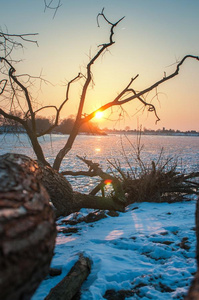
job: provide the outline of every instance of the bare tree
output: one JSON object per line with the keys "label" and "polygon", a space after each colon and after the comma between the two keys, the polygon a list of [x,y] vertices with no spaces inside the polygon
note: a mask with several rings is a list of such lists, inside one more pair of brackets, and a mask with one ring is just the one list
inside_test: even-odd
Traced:
{"label": "bare tree", "polygon": [[[10,40],[12,47],[7,50],[6,45],[7,39],[15,36],[1,33],[0,37],[4,40],[4,55],[0,57],[2,65],[1,69],[0,94],[2,101],[5,105],[0,108],[0,114],[5,118],[13,120],[21,124],[25,129],[38,160],[43,166],[45,170],[43,180],[44,184],[47,188],[56,207],[57,202],[61,202],[64,196],[65,200],[65,208],[61,209],[62,204],[58,205],[58,209],[68,213],[80,207],[86,207],[115,208],[122,210],[125,205],[125,198],[122,194],[121,187],[118,181],[114,182],[116,187],[115,191],[115,198],[103,201],[102,197],[95,198],[95,205],[89,196],[73,193],[73,198],[71,201],[71,191],[68,199],[63,191],[59,197],[56,191],[63,189],[63,185],[58,185],[61,175],[58,173],[63,159],[71,149],[81,126],[92,119],[97,111],[104,111],[115,106],[121,107],[130,101],[137,100],[150,112],[154,113],[157,122],[159,119],[154,105],[146,101],[144,96],[149,92],[155,89],[162,84],[178,75],[182,64],[188,59],[194,59],[199,61],[199,57],[192,55],[186,55],[177,64],[174,71],[170,75],[166,75],[156,82],[140,91],[136,91],[133,87],[133,83],[137,79],[139,75],[133,76],[121,92],[111,101],[103,105],[96,110],[89,114],[85,114],[83,110],[87,98],[88,90],[92,83],[93,78],[92,73],[93,66],[99,59],[115,42],[113,38],[115,29],[123,19],[122,18],[115,22],[112,22],[104,15],[104,9],[97,16],[98,27],[100,19],[104,20],[110,27],[109,39],[108,42],[99,45],[98,49],[94,56],[90,59],[86,67],[86,74],[80,73],[69,82],[66,88],[65,98],[59,107],[55,105],[47,106],[36,108],[29,89],[32,84],[32,77],[26,74],[22,74],[18,75],[13,62],[10,58],[10,54],[16,42]],[[58,153],[55,158],[53,165],[51,167],[46,159],[38,139],[39,137],[49,133],[58,125],[60,117],[60,113],[69,100],[70,96],[70,86],[81,80],[83,83],[76,118],[71,132],[63,148]],[[36,114],[50,107],[55,110],[55,118],[53,123],[42,133],[37,131],[36,120]],[[19,35],[17,38],[27,41],[31,38],[31,35]],[[12,113],[16,108],[21,110],[21,116]],[[98,175],[95,168],[92,175]],[[51,5],[53,1],[49,4],[45,1],[47,7]],[[117,205],[114,201],[117,197]],[[67,182],[66,189],[69,186]],[[59,190],[56,186],[55,185],[59,186]],[[67,211],[67,206],[70,207]]]}

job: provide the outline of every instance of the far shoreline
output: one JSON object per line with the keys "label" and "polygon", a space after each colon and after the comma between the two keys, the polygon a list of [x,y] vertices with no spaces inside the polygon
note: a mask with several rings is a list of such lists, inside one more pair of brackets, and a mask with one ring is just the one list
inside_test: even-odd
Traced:
{"label": "far shoreline", "polygon": [[[119,130],[111,131],[113,130],[109,131],[105,131],[102,133],[93,133],[81,132],[77,135],[80,136],[100,136],[119,135],[140,135],[141,133],[141,136],[167,136],[178,137],[182,136],[186,137],[199,137],[199,132],[173,132],[169,133],[157,132],[147,132],[131,131]],[[26,132],[22,130],[2,131],[0,129],[0,135],[9,134],[26,134]],[[53,132],[49,134],[46,135],[60,135],[65,136],[69,135],[69,133],[65,134],[58,132]]]}

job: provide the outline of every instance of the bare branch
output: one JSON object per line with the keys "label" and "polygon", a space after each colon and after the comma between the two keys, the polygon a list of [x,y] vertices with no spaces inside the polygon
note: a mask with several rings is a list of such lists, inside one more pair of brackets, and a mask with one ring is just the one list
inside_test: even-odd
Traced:
{"label": "bare branch", "polygon": [[62,175],[71,176],[75,176],[73,177],[77,176],[81,176],[92,177],[97,177],[98,175],[91,171],[70,171],[69,170],[61,172]]}
{"label": "bare branch", "polygon": [[[154,113],[156,117],[156,124],[159,120],[160,122],[160,119],[157,114],[155,106],[152,104],[147,102],[139,96],[137,96],[137,98],[144,106],[148,107],[148,111],[150,112],[154,112]],[[129,89],[129,91],[132,91],[135,96],[137,94],[135,90],[133,89]]]}
{"label": "bare branch", "polygon": [[12,38],[17,38],[22,40],[22,41],[34,43],[38,46],[38,42],[37,41],[32,39],[32,37],[34,37],[38,35],[38,33],[21,34],[15,34],[3,33],[1,30],[0,33],[0,37],[4,38],[4,40],[8,41],[13,44],[17,45],[22,46],[22,44],[13,40]]}
{"label": "bare branch", "polygon": [[59,8],[60,7],[62,6],[61,1],[62,0],[57,0],[57,3],[54,5],[55,0],[50,0],[50,2],[49,0],[47,4],[47,0],[44,0],[44,4],[45,6],[44,11],[46,11],[46,9],[54,10],[54,14],[53,17],[54,18]]}
{"label": "bare branch", "polygon": [[82,175],[90,177],[96,177],[96,176],[100,177],[104,180],[106,179],[110,179],[115,180],[115,177],[113,177],[109,174],[106,173],[101,169],[99,164],[97,163],[95,163],[91,160],[86,159],[85,157],[80,157],[82,156],[77,155],[77,159],[78,158],[86,164],[89,169],[88,171],[75,171],[77,172],[71,171],[64,171],[60,173],[63,175],[70,175],[77,176]]}
{"label": "bare branch", "polygon": [[182,60],[177,64],[176,69],[173,73],[168,76],[163,77],[163,79],[159,80],[149,87],[135,94],[135,95],[125,99],[121,101],[120,102],[121,105],[126,103],[145,94],[152,90],[156,88],[163,83],[173,78],[179,74],[180,69],[181,65],[185,62],[185,60],[189,58],[196,59],[198,62],[199,60],[199,56],[189,55],[185,55]]}
{"label": "bare branch", "polygon": [[77,155],[77,157],[87,165],[89,169],[88,171],[80,171],[76,172],[66,171],[62,172],[62,175],[73,175],[77,176],[82,175],[91,177],[98,176],[102,179],[101,183],[98,184],[90,194],[95,195],[105,184],[104,182],[107,180],[111,180],[113,188],[115,193],[115,197],[120,201],[122,202],[126,202],[125,196],[124,195],[122,186],[120,181],[115,177],[103,171],[100,167],[98,163],[95,163],[91,160],[89,160],[84,157]]}
{"label": "bare branch", "polygon": [[[97,111],[104,111],[114,106],[120,106],[125,104],[135,99],[137,99],[144,105],[149,107],[149,111],[154,113],[157,119],[156,122],[160,120],[157,114],[155,106],[150,103],[148,103],[140,97],[154,89],[155,89],[160,85],[178,75],[180,70],[181,65],[185,62],[186,59],[190,58],[199,61],[199,57],[198,56],[190,55],[186,55],[177,65],[176,69],[173,73],[154,83],[154,84],[139,92],[135,92],[135,91],[136,90],[127,88],[128,86],[129,88],[133,81],[132,78],[130,82],[128,85],[114,100],[103,105],[85,117],[82,121],[83,122],[87,122],[91,120],[95,115]],[[122,99],[120,98],[130,91],[132,91],[133,95],[129,97]],[[135,79],[136,79],[138,75],[134,78]]]}
{"label": "bare branch", "polygon": [[[36,128],[35,115],[32,106],[32,104],[28,89],[26,88],[24,84],[20,82],[15,74],[15,69],[12,65],[8,60],[8,59],[4,57],[0,57],[0,61],[5,63],[9,68],[8,72],[8,76],[10,81],[10,88],[12,89],[13,93],[13,94],[10,100],[10,110],[11,110],[13,104],[14,96],[17,100],[19,105],[20,105],[16,91],[18,91],[22,92],[25,97],[26,102],[28,106],[31,117],[31,126],[30,127],[26,119],[23,119],[16,115],[14,115],[10,112],[10,113],[5,112],[1,107],[0,111],[0,115],[1,113],[5,118],[13,120],[23,125],[29,137],[32,144],[33,149],[39,161],[43,163],[45,165],[49,165],[44,156],[43,150],[42,149],[37,139],[36,132]],[[16,87],[13,86],[13,83],[16,84]],[[4,90],[5,92],[5,87]]]}
{"label": "bare branch", "polygon": [[44,136],[44,135],[49,133],[58,125],[60,113],[66,103],[69,99],[69,93],[71,84],[82,77],[81,73],[80,73],[70,81],[68,82],[66,92],[66,97],[59,107],[58,109],[56,106],[45,106],[41,108],[34,112],[35,114],[40,111],[47,108],[54,108],[56,110],[56,114],[54,124],[53,124],[46,130],[39,134],[37,134],[37,137]]}
{"label": "bare branch", "polygon": [[55,159],[53,167],[57,170],[59,170],[61,162],[64,157],[70,150],[78,133],[80,127],[83,123],[84,122],[84,118],[82,118],[83,109],[88,89],[89,86],[92,81],[92,66],[102,54],[107,49],[114,44],[113,37],[114,33],[114,29],[119,23],[123,18],[122,18],[118,21],[116,23],[112,23],[108,21],[104,14],[104,13],[103,9],[100,15],[101,15],[109,25],[111,25],[110,31],[109,42],[100,46],[100,50],[95,54],[93,58],[91,58],[88,64],[86,69],[87,71],[85,82],[82,89],[82,93],[80,99],[80,101],[76,118],[72,131],[64,147],[60,150]]}
{"label": "bare branch", "polygon": [[8,119],[13,120],[23,125],[24,126],[25,125],[25,121],[19,117],[11,114],[6,113],[3,109],[0,108],[0,114],[4,116],[4,117]]}
{"label": "bare branch", "polygon": [[110,39],[110,44],[111,44],[115,43],[113,42],[114,28],[115,27],[126,17],[123,17],[120,19],[115,23],[110,22],[106,17],[104,14],[104,7],[101,12],[101,14],[100,12],[97,16],[97,21],[98,27],[100,27],[99,22],[99,18],[100,16],[103,17],[107,24],[108,23],[110,26],[111,24],[111,28],[110,32],[111,30]]}
{"label": "bare branch", "polygon": [[[5,89],[7,84],[7,80],[5,79],[4,79],[0,81],[0,88],[1,88],[0,95],[3,94],[3,93]],[[2,86],[3,87],[1,87],[1,86]]]}
{"label": "bare branch", "polygon": [[0,52],[3,53],[5,58],[10,57],[11,54],[14,49],[23,48],[23,42],[27,42],[36,44],[38,47],[38,43],[36,40],[32,39],[39,34],[38,33],[22,34],[10,34],[7,32],[5,33],[0,27]]}
{"label": "bare branch", "polygon": [[36,127],[34,114],[31,101],[30,98],[29,93],[27,89],[17,78],[14,74],[16,71],[12,65],[10,64],[6,58],[0,58],[0,59],[5,61],[10,67],[9,72],[9,76],[22,90],[24,92],[25,98],[27,102],[28,106],[31,116],[32,125],[34,132],[36,129]]}

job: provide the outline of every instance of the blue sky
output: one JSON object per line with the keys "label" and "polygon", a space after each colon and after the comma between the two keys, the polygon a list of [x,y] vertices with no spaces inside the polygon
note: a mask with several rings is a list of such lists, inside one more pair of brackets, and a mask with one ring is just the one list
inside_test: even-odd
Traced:
{"label": "blue sky", "polygon": [[[83,73],[90,54],[94,54],[99,44],[108,41],[108,26],[101,20],[99,29],[95,18],[104,6],[106,15],[113,22],[124,16],[125,18],[116,29],[114,38],[117,43],[98,62],[93,69],[95,85],[89,92],[88,100],[85,106],[85,113],[88,113],[114,98],[128,83],[131,77],[140,74],[133,87],[137,90],[143,89],[163,77],[165,71],[168,74],[175,70],[175,62],[187,54],[199,55],[199,1],[171,0],[125,0],[121,1],[115,0],[63,0],[62,5],[53,20],[53,12],[48,10],[44,14],[44,5],[42,0],[6,0],[1,3],[0,17],[2,30],[7,29],[9,33],[39,33],[38,38],[39,48],[31,44],[26,44],[26,49],[22,52],[17,52],[17,56],[24,59],[17,67],[17,71],[37,75],[42,71],[43,76],[58,86],[44,86],[42,92],[37,95],[38,101],[44,104],[60,103],[65,94],[64,83],[77,75],[80,69]],[[124,128],[126,125],[136,129],[137,121],[145,127],[157,129],[162,127],[186,130],[194,129],[199,130],[198,116],[199,108],[198,96],[199,92],[198,80],[199,76],[199,62],[193,61],[187,61],[183,67],[179,76],[159,88],[159,101],[153,100],[161,120],[156,126],[154,116],[146,112],[134,114],[141,108],[137,102],[125,106],[125,119],[117,122],[120,111],[116,110],[110,117],[110,110],[105,116],[113,121],[101,121],[101,126]],[[81,85],[76,85],[71,92],[71,99],[64,111],[62,117],[75,113],[78,103],[79,96],[81,91]],[[147,101],[152,101],[154,94],[147,95]],[[46,115],[51,113],[46,111]]]}

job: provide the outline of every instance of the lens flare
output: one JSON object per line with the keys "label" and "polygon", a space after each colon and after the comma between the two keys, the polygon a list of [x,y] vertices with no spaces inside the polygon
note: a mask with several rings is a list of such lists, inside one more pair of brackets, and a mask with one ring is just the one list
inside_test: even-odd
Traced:
{"label": "lens flare", "polygon": [[112,184],[112,180],[110,179],[106,179],[105,181],[104,179],[104,184],[107,185],[108,185]]}

